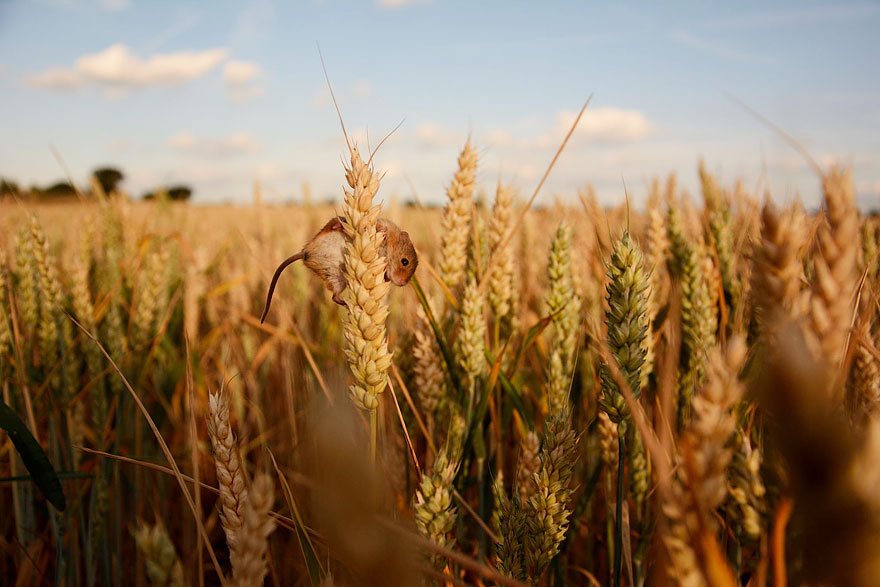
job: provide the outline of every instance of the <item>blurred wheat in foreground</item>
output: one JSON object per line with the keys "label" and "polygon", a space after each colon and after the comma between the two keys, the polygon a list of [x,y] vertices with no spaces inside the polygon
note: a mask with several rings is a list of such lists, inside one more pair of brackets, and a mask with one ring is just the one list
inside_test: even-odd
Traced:
{"label": "blurred wheat in foreground", "polygon": [[[468,141],[450,169],[444,210],[393,206],[382,212],[379,173],[354,150],[345,171],[346,307],[331,303],[321,283],[300,267],[285,274],[276,293],[276,322],[263,325],[256,319],[275,261],[300,248],[335,212],[327,206],[190,207],[162,199],[147,203],[93,190],[76,203],[0,202],[0,384],[4,408],[0,438],[0,574],[8,584],[305,585],[876,585],[880,574],[880,369],[878,347],[878,222],[857,212],[850,173],[836,167],[817,180],[823,205],[815,212],[720,182],[699,162],[702,206],[680,190],[674,175],[647,186],[644,207],[602,209],[588,185],[572,205],[526,208],[514,187],[498,182],[490,210],[481,201],[476,147]],[[375,223],[380,214],[407,228],[424,262],[410,288],[388,288]],[[34,437],[23,450],[23,431]]]}

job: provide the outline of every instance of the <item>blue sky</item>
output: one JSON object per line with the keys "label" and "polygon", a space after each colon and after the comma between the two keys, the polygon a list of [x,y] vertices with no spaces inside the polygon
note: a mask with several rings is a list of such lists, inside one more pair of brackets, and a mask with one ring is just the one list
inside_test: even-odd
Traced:
{"label": "blue sky", "polygon": [[98,165],[116,165],[126,173],[125,187],[135,196],[160,184],[193,184],[197,201],[250,201],[253,181],[259,178],[266,200],[299,199],[306,181],[317,199],[341,194],[345,145],[328,93],[316,47],[319,42],[350,135],[366,148],[404,121],[373,159],[386,174],[381,193],[406,198],[414,188],[422,200],[439,202],[455,168],[455,157],[470,133],[480,152],[480,185],[490,191],[499,177],[530,195],[580,105],[593,92],[591,106],[545,188],[542,199],[576,199],[577,189],[592,181],[603,203],[621,201],[624,181],[635,199],[641,199],[652,176],[676,171],[684,188],[697,193],[696,167],[699,156],[727,184],[740,177],[749,191],[771,190],[780,201],[800,194],[808,205],[817,202],[819,182],[801,156],[731,99],[741,99],[795,137],[824,166],[836,161],[851,165],[862,204],[880,203],[880,2],[692,2],[660,3],[412,1],[199,2],[152,0],[0,0],[0,174],[26,184],[46,185],[64,175],[49,146],[55,147],[79,183]]}

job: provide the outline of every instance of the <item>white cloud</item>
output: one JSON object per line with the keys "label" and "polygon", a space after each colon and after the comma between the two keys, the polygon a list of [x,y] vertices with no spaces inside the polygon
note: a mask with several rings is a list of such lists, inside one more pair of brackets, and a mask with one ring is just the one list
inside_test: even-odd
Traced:
{"label": "white cloud", "polygon": [[[656,132],[655,126],[640,110],[630,110],[612,107],[587,109],[581,118],[571,140],[571,144],[622,144],[635,142],[650,136]],[[497,128],[475,133],[475,139],[477,143],[499,149],[533,153],[537,151],[557,148],[577,117],[577,112],[564,110],[557,113],[552,131],[528,135],[516,135],[504,129]],[[435,147],[462,146],[467,134],[457,127],[445,128],[433,121],[423,121],[415,128],[415,138],[422,147]]]}
{"label": "white cloud", "polygon": [[230,98],[236,102],[242,102],[262,96],[265,90],[264,86],[254,83],[261,76],[262,71],[258,64],[245,61],[231,60],[226,63],[223,70],[224,78]]}
{"label": "white cloud", "polygon": [[235,132],[221,138],[197,137],[189,131],[182,131],[169,138],[167,143],[171,148],[181,151],[203,156],[226,156],[258,153],[262,151],[262,146],[254,137],[247,133],[241,132]]}
{"label": "white cloud", "polygon": [[[630,110],[612,107],[587,109],[581,118],[571,140],[569,145],[601,143],[607,145],[632,143],[653,135],[657,131],[655,126],[640,110]],[[535,151],[556,149],[570,129],[577,116],[577,112],[564,110],[556,114],[554,126],[551,131],[534,134],[519,135],[502,128],[489,129],[475,134],[475,141],[480,144],[507,151],[535,153]],[[415,138],[422,147],[435,147],[462,146],[467,134],[456,126],[447,130],[434,121],[424,121],[416,127]]]}
{"label": "white cloud", "polygon": [[30,76],[26,79],[26,83],[31,86],[38,87],[45,87],[55,89],[73,89],[82,85],[83,81],[82,76],[76,71],[72,69],[53,68],[49,68],[44,73]]}
{"label": "white cloud", "polygon": [[51,68],[40,74],[30,76],[25,80],[28,85],[56,89],[73,89],[90,84],[99,85],[118,94],[134,88],[154,86],[178,86],[203,76],[227,59],[227,49],[219,48],[196,52],[190,51],[153,55],[145,59],[133,54],[125,44],[117,43],[100,52],[79,57],[72,68]]}
{"label": "white cloud", "polygon": [[[643,112],[636,110],[628,110],[612,107],[587,109],[583,115],[573,136],[578,138],[608,143],[617,143],[635,141],[651,135],[655,130],[654,126],[647,118]],[[556,135],[563,136],[570,129],[576,118],[577,113],[572,111],[560,111],[556,117]]]}
{"label": "white cloud", "polygon": [[231,86],[243,86],[248,84],[258,77],[261,73],[261,69],[256,63],[236,60],[230,60],[224,65],[223,72],[226,83]]}

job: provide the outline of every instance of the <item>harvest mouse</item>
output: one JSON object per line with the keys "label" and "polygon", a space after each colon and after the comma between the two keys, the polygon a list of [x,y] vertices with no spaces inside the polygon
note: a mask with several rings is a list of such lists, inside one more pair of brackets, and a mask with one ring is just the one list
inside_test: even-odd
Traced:
{"label": "harvest mouse", "polygon": [[[321,278],[333,294],[332,298],[337,304],[346,305],[340,296],[346,287],[346,282],[343,272],[343,254],[346,238],[343,227],[344,218],[340,216],[331,220],[304,246],[302,250],[283,261],[275,271],[270,285],[264,310],[261,319],[261,324],[268,313],[276,283],[284,269],[293,262],[301,259],[305,265]],[[386,258],[387,265],[385,279],[398,286],[405,286],[411,279],[418,265],[418,257],[409,235],[387,219],[378,219],[377,229],[385,238],[378,252]]]}

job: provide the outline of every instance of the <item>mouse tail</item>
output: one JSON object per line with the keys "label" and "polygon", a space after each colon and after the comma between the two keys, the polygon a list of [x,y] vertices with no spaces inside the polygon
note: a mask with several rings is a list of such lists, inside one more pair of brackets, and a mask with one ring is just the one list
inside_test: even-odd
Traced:
{"label": "mouse tail", "polygon": [[274,274],[269,288],[265,305],[260,321],[261,325],[263,323],[268,313],[273,295],[278,279],[285,268],[294,262],[303,258],[303,252],[301,251],[287,258],[279,265]]}

